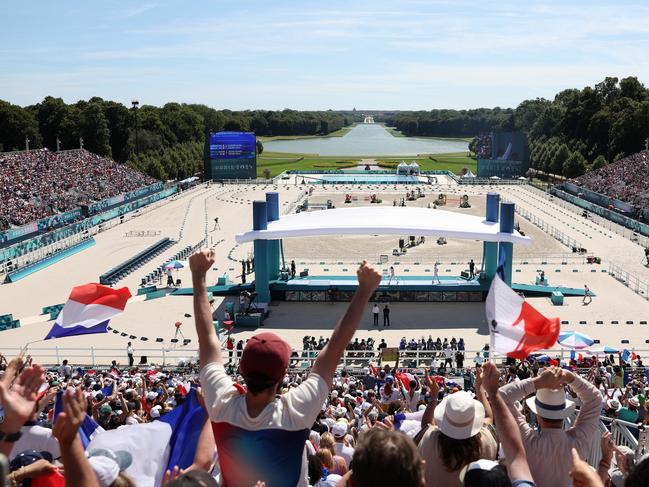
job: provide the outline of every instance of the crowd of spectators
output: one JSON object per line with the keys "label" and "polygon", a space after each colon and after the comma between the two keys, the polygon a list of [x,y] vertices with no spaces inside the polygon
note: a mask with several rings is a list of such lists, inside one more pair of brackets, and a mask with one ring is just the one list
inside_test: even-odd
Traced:
{"label": "crowd of spectators", "polygon": [[646,184],[646,179],[649,172],[649,151],[642,151],[596,170],[588,172],[572,181],[577,185],[612,198],[627,202],[638,208],[649,208],[649,189]]}
{"label": "crowd of spectators", "polygon": [[[156,423],[196,393],[207,418],[197,432],[185,432],[185,442],[198,436],[195,457],[187,472],[172,468],[152,485],[223,485],[231,487],[338,486],[444,486],[636,486],[649,485],[649,460],[614,442],[610,432],[600,432],[602,414],[640,427],[647,423],[646,396],[649,386],[644,368],[614,356],[581,358],[554,367],[535,358],[522,361],[508,360],[497,368],[486,350],[478,352],[479,359],[456,375],[445,369],[412,370],[402,365],[371,364],[358,373],[337,368],[341,357],[354,338],[369,299],[382,276],[364,264],[358,271],[359,289],[327,341],[305,336],[304,344],[318,349],[312,368],[290,373],[291,347],[274,333],[261,332],[242,344],[241,355],[234,368],[225,369],[226,358],[213,324],[204,275],[213,265],[213,251],[203,251],[189,258],[195,287],[194,312],[199,343],[200,370],[163,371],[153,367],[121,366],[116,361],[106,370],[86,370],[65,362],[48,371],[21,355],[9,361],[0,359],[0,401],[3,417],[0,427],[0,451],[11,459],[13,486],[55,471],[63,473],[67,485],[100,486],[132,486],[128,471],[141,460],[138,455],[106,450],[84,450],[77,432],[88,416],[106,430],[126,431],[144,423]],[[585,462],[596,444],[602,457],[595,469]],[[64,409],[52,426],[54,404],[58,395]],[[462,340],[450,341],[440,349],[459,352]],[[404,339],[402,353],[418,342]],[[140,449],[154,448],[143,440]]]}
{"label": "crowd of spectators", "polygon": [[80,206],[136,189],[157,182],[153,179],[127,166],[84,150],[53,152],[46,149],[28,151],[4,154],[0,153],[0,229],[9,225],[22,225],[54,214],[71,210]]}

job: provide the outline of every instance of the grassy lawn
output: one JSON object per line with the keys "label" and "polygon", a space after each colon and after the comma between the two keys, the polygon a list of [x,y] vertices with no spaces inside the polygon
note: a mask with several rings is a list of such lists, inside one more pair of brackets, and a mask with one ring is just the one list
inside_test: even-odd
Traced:
{"label": "grassy lawn", "polygon": [[406,157],[396,158],[377,158],[377,162],[379,161],[397,164],[402,160],[410,164],[414,159],[422,170],[447,170],[459,175],[464,167],[475,173],[477,170],[477,161],[469,156],[467,152],[459,152],[457,153],[434,154],[429,156]]}
{"label": "grassy lawn", "polygon": [[354,167],[360,158],[349,158],[342,156],[321,156],[314,154],[293,154],[266,152],[257,158],[257,176],[263,176],[264,169],[268,168],[271,172],[271,178],[287,170],[318,170],[341,169]]}
{"label": "grassy lawn", "polygon": [[[271,178],[287,170],[314,170],[343,169],[353,167],[363,158],[359,157],[331,156],[320,156],[316,154],[298,154],[271,152],[264,152],[257,160],[257,174],[261,177],[265,168],[271,169]],[[456,153],[436,154],[428,156],[424,155],[413,157],[376,157],[376,161],[392,163],[396,166],[402,159],[408,163],[415,160],[422,170],[447,170],[459,175],[464,167],[475,173],[477,169],[477,161],[469,156],[467,152]]]}

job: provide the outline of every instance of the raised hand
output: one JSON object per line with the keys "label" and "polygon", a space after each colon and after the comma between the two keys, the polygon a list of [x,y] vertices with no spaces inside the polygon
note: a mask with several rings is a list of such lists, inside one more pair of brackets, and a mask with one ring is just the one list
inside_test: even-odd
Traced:
{"label": "raised hand", "polygon": [[25,354],[22,350],[18,355],[8,362],[2,381],[8,389],[10,387],[13,381],[23,368],[25,364],[25,360],[24,358]]}
{"label": "raised hand", "polygon": [[13,384],[10,389],[8,384],[0,381],[0,402],[4,409],[5,418],[3,423],[0,424],[0,430],[7,433],[16,433],[33,414],[39,389],[44,382],[44,370],[38,365],[35,366],[24,369],[18,378]]}
{"label": "raised hand", "polygon": [[483,365],[481,374],[482,380],[482,384],[485,391],[492,397],[497,393],[499,386],[500,373],[495,365],[492,361],[488,361]]}
{"label": "raised hand", "polygon": [[199,251],[192,255],[189,259],[189,263],[192,274],[198,276],[204,276],[214,263],[215,259],[215,253],[213,249],[207,249]]}
{"label": "raised hand", "polygon": [[62,445],[70,445],[77,438],[77,434],[81,425],[85,419],[87,407],[87,401],[83,392],[80,388],[75,390],[67,390],[62,396],[64,411],[59,414],[53,426],[53,434]]}
{"label": "raised hand", "polygon": [[380,283],[381,279],[381,275],[374,269],[368,265],[366,261],[363,261],[357,271],[357,276],[359,284],[359,288],[364,291],[370,294],[374,292],[378,287]]}
{"label": "raised hand", "polygon": [[570,474],[573,480],[573,487],[604,487],[597,473],[585,461],[581,460],[578,453],[575,448],[572,448],[573,468]]}

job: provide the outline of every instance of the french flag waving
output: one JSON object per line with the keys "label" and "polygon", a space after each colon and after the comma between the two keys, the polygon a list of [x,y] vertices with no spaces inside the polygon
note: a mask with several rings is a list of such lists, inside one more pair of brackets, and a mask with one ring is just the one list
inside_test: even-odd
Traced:
{"label": "french flag waving", "polygon": [[486,303],[486,314],[487,320],[490,325],[490,349],[495,352],[503,354],[516,359],[524,359],[534,351],[551,348],[557,341],[560,330],[560,323],[559,318],[547,318],[530,305],[507,285],[497,274],[492,281]]}
{"label": "french flag waving", "polygon": [[128,288],[113,289],[99,284],[86,284],[73,288],[67,301],[58,316],[53,327],[44,340],[48,339],[107,332],[107,327],[110,319],[124,311],[127,302],[130,298],[131,294]]}

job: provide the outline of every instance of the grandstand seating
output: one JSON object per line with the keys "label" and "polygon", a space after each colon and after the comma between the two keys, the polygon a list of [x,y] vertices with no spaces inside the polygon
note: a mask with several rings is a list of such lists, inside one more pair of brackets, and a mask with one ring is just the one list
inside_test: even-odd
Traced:
{"label": "grandstand seating", "polygon": [[124,164],[120,164],[92,153],[86,150],[79,150],[52,152],[46,149],[41,149],[0,155],[0,229],[9,225],[22,225],[58,213],[74,209],[83,204],[87,204],[155,183],[155,179],[138,172]]}
{"label": "grandstand seating", "polygon": [[52,253],[43,259],[33,262],[24,267],[16,268],[5,276],[5,283],[15,282],[19,280],[43,269],[55,263],[95,245],[95,240],[91,237],[69,247]]}
{"label": "grandstand seating", "polygon": [[113,285],[131,273],[135,270],[148,262],[168,248],[176,243],[167,236],[159,241],[118,265],[100,276],[100,284]]}
{"label": "grandstand seating", "polygon": [[193,246],[187,246],[165,261],[144,277],[141,278],[140,287],[146,287],[151,283],[160,279],[164,274],[166,265],[175,260],[183,260],[188,259],[190,255],[203,245],[204,241],[204,240]]}

